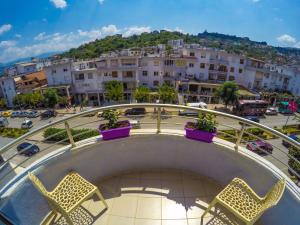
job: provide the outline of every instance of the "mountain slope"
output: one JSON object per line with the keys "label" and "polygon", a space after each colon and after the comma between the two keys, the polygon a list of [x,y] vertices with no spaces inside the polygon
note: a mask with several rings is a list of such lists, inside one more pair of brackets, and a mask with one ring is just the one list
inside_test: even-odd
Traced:
{"label": "mountain slope", "polygon": [[61,57],[67,57],[81,59],[92,58],[97,57],[101,54],[106,52],[119,50],[127,48],[138,47],[154,46],[158,44],[167,44],[168,41],[173,39],[184,39],[185,43],[197,43],[203,46],[223,49],[229,52],[239,54],[243,54],[249,57],[254,57],[263,60],[280,64],[300,64],[300,49],[294,48],[275,47],[269,45],[265,42],[260,42],[252,41],[246,37],[237,37],[237,36],[214,33],[204,32],[197,35],[184,34],[179,32],[173,32],[162,30],[160,31],[154,31],[150,33],[144,33],[140,35],[135,35],[126,38],[121,35],[108,36],[102,39],[91,42],[69,50],[61,55]]}

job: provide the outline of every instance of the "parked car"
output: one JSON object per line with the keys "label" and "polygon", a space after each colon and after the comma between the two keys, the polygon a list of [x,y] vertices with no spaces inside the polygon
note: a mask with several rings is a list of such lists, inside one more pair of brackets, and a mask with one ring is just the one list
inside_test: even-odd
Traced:
{"label": "parked car", "polygon": [[8,119],[4,117],[0,117],[0,127],[7,127],[9,124],[8,120],[6,120]]}
{"label": "parked car", "polygon": [[55,110],[48,110],[44,112],[40,115],[42,117],[40,118],[45,118],[56,117],[57,113]]}
{"label": "parked car", "polygon": [[245,116],[244,118],[252,121],[255,122],[259,123],[260,121],[259,117],[255,116]]}
{"label": "parked car", "polygon": [[[300,139],[295,135],[293,134],[288,136],[290,137],[290,138],[300,143]],[[283,139],[282,144],[287,148],[291,147],[291,144],[287,142],[284,140]]]}
{"label": "parked car", "polygon": [[33,127],[33,122],[30,120],[27,119],[23,121],[21,125],[21,128],[25,129],[29,129]]}
{"label": "parked car", "polygon": [[191,110],[179,110],[179,113],[177,113],[181,116],[189,116],[198,117],[199,113],[199,112]]}
{"label": "parked car", "polygon": [[15,118],[19,117],[20,111],[14,111],[13,113],[12,111],[11,118]]}
{"label": "parked car", "polygon": [[274,107],[271,107],[267,109],[265,114],[268,115],[277,115],[278,114],[278,110]]}
{"label": "parked car", "polygon": [[129,120],[129,122],[133,129],[137,129],[141,128],[141,125],[139,120]]}
{"label": "parked car", "polygon": [[[246,148],[251,151],[255,152],[259,154],[267,154],[265,153],[267,152],[271,154],[273,150],[273,146],[268,143],[261,140],[257,140],[252,142],[251,142],[247,144]],[[263,150],[267,151],[265,152]]]}
{"label": "parked car", "polygon": [[38,146],[37,145],[26,142],[24,142],[22,143],[17,146],[17,150],[20,155],[31,156],[39,152],[40,150]]}
{"label": "parked car", "polygon": [[[121,115],[121,111],[113,109],[116,113],[118,117],[119,116]],[[103,111],[97,113],[97,117],[102,117],[103,113]]]}
{"label": "parked car", "polygon": [[28,113],[25,111],[20,111],[19,113],[19,117],[22,118],[23,118],[27,117]]}
{"label": "parked car", "polygon": [[11,111],[6,111],[2,112],[2,117],[10,117],[12,113]]}
{"label": "parked car", "polygon": [[125,116],[132,115],[142,115],[146,114],[146,109],[144,108],[133,108],[131,109],[127,109],[124,114]]}
{"label": "parked car", "polygon": [[27,117],[30,118],[36,118],[40,116],[40,113],[37,111],[31,111],[27,113]]}

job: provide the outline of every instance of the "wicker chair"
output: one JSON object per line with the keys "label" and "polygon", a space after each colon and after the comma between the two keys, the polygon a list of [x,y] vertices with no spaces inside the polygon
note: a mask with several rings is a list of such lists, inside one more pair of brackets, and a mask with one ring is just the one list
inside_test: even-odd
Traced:
{"label": "wicker chair", "polygon": [[106,208],[109,208],[105,200],[97,187],[92,184],[75,172],[71,172],[64,177],[54,189],[52,192],[48,192],[40,180],[32,173],[28,173],[29,178],[38,190],[47,200],[52,211],[41,224],[45,224],[47,220],[48,221],[50,216],[54,216],[60,213],[66,220],[68,224],[73,225],[71,218],[71,213],[77,208],[86,200],[96,194],[103,203]]}
{"label": "wicker chair", "polygon": [[204,216],[208,213],[213,206],[218,203],[225,207],[237,217],[241,220],[245,222],[245,224],[250,225],[254,224],[266,210],[273,206],[277,204],[281,198],[285,188],[285,180],[279,180],[270,190],[263,198],[259,196],[250,188],[246,182],[238,178],[234,178],[214,199],[204,213],[201,218],[201,224],[203,224],[203,220]]}

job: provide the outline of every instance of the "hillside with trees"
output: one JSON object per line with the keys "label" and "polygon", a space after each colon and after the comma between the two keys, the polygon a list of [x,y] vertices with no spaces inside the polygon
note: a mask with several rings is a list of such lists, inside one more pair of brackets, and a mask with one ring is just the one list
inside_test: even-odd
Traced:
{"label": "hillside with trees", "polygon": [[269,45],[265,42],[260,42],[252,41],[246,37],[239,37],[232,35],[228,35],[216,33],[210,33],[205,31],[196,35],[186,34],[178,32],[172,32],[164,30],[159,31],[154,31],[150,33],[144,33],[140,35],[135,35],[128,37],[123,37],[120,34],[112,36],[108,36],[102,39],[96,40],[82,45],[77,48],[73,48],[59,56],[77,59],[85,59],[98,57],[101,54],[113,51],[117,51],[128,48],[138,48],[150,46],[155,46],[159,44],[167,44],[169,40],[182,39],[188,44],[195,43],[205,47],[209,47],[226,50],[231,53],[241,54],[270,62],[281,64],[300,64],[300,49],[294,48],[275,47]]}

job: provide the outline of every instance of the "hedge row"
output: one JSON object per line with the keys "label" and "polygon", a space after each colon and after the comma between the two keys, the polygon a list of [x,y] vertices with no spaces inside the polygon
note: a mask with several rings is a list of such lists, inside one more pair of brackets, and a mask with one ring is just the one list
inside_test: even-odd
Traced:
{"label": "hedge row", "polygon": [[[265,140],[273,139],[277,137],[264,131],[258,128],[249,128],[247,129],[246,130],[247,133],[244,133],[242,139],[242,140],[247,141],[252,141],[257,140],[257,138],[249,134],[252,134],[261,138]],[[236,131],[234,130],[220,130],[222,131],[218,133],[217,137],[235,143],[237,139],[236,136]],[[235,137],[232,137],[233,136]]]}
{"label": "hedge row", "polygon": [[[63,142],[69,142],[68,136],[66,130],[61,128],[49,128],[44,131],[43,136],[47,141],[51,141],[58,142],[64,140],[66,140]],[[95,129],[90,129],[84,128],[86,129],[71,129],[71,131],[73,138],[75,142],[79,141],[92,137],[97,136],[99,135],[99,131]]]}
{"label": "hedge row", "polygon": [[23,135],[29,131],[28,129],[16,128],[11,128],[7,127],[5,128],[0,128],[0,136],[4,137],[13,138],[17,138]]}

